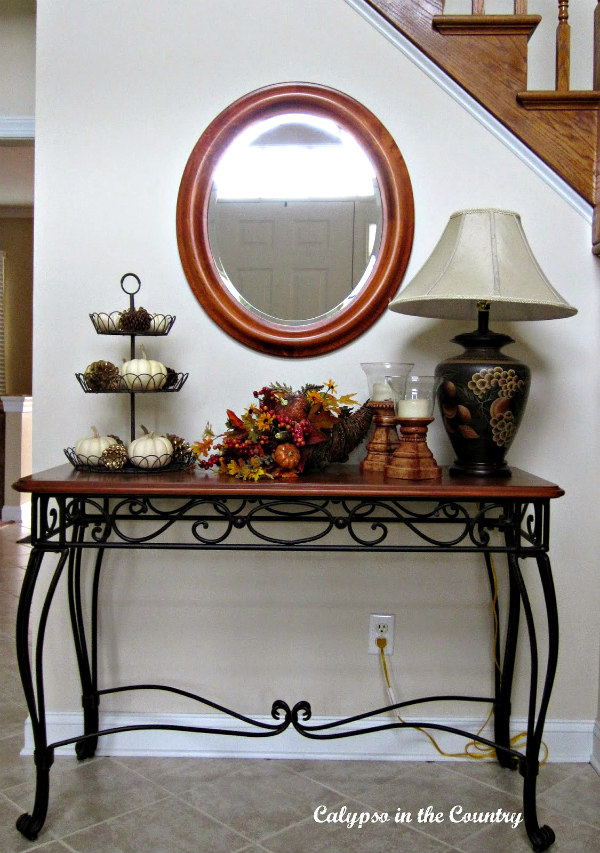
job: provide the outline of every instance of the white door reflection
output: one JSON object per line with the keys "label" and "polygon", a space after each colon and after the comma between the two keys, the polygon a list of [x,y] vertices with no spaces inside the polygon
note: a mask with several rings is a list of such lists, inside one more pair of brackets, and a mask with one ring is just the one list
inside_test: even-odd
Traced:
{"label": "white door reflection", "polygon": [[381,199],[373,167],[353,136],[333,121],[301,113],[290,113],[252,123],[232,141],[216,167],[208,214],[210,248],[224,283],[236,298],[264,317],[291,324],[303,324],[329,315],[350,301],[370,275],[381,238]]}

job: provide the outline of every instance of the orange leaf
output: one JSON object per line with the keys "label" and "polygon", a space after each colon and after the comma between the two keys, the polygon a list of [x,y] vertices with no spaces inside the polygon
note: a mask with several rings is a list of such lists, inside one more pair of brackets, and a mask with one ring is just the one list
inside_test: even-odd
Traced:
{"label": "orange leaf", "polygon": [[231,410],[228,409],[226,410],[229,422],[231,426],[240,429],[245,429],[245,425],[243,421]]}

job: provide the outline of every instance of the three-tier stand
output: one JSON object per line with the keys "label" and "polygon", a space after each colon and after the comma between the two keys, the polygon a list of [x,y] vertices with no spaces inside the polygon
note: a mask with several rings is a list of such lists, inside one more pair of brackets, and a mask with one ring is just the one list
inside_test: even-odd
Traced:
{"label": "three-tier stand", "polygon": [[[188,377],[188,373],[179,373],[167,367],[167,373],[148,373],[122,374],[104,387],[99,388],[91,384],[86,373],[75,373],[76,378],[85,393],[104,394],[128,394],[130,413],[130,440],[133,441],[136,435],[136,394],[180,392]],[[133,331],[122,329],[120,325],[121,311],[108,312],[92,312],[90,318],[97,333],[101,335],[124,336],[130,338],[130,363],[136,359],[136,338],[142,336],[165,336],[169,334],[176,317],[168,314],[150,314],[150,323],[147,329]],[[134,273],[126,273],[120,280],[121,289],[129,296],[129,310],[136,311],[135,298],[141,287],[141,279]],[[91,471],[107,471],[106,467],[100,464],[96,464],[97,460],[87,460],[73,448],[66,448],[64,452],[69,460],[76,468]],[[194,464],[195,459],[189,448],[185,447],[183,451],[178,453],[170,463],[153,470],[168,470],[179,469]],[[139,470],[129,462],[118,470],[124,471]],[[127,286],[127,279],[134,279],[136,284]]]}

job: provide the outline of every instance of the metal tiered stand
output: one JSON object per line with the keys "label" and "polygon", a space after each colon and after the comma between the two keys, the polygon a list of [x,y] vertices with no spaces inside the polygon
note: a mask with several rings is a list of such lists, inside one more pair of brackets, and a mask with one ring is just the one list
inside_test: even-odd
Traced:
{"label": "metal tiered stand", "polygon": [[[142,393],[160,393],[179,392],[190,374],[177,372],[167,368],[167,374],[151,374],[121,375],[106,387],[99,389],[91,386],[86,373],[75,373],[76,378],[85,393],[102,394],[128,394],[130,403],[130,441],[134,440],[136,433],[136,395]],[[130,361],[136,359],[136,338],[142,336],[164,336],[168,335],[177,317],[167,314],[150,314],[150,324],[148,329],[133,331],[120,328],[121,311],[106,312],[92,312],[90,318],[96,331],[99,335],[125,336],[130,338]],[[121,289],[129,296],[129,310],[136,311],[135,298],[141,287],[141,279],[134,273],[126,273],[120,280]],[[74,467],[81,470],[106,473],[111,469],[84,459],[70,446],[63,451]],[[189,447],[182,451],[167,465],[151,468],[155,472],[179,470],[195,464],[195,458]],[[113,470],[120,474],[140,470],[128,461],[123,467]],[[128,289],[126,285],[126,279],[134,279],[136,284]]]}

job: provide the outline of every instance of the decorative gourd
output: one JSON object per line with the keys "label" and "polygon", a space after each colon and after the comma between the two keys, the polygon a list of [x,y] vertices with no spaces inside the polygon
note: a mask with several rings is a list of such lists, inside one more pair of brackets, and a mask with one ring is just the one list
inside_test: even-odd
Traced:
{"label": "decorative gourd", "polygon": [[157,434],[150,432],[143,426],[144,435],[139,438],[133,440],[128,447],[128,456],[133,465],[142,468],[150,469],[163,467],[171,461],[173,454],[173,445],[166,436]]}
{"label": "decorative gourd", "polygon": [[100,333],[106,333],[115,332],[117,329],[120,316],[120,312],[114,312],[110,314],[103,312],[99,312],[95,317],[95,323],[96,327]]}
{"label": "decorative gourd", "polygon": [[127,361],[126,359],[120,369],[121,376],[124,382],[131,391],[152,391],[161,389],[164,386],[167,379],[167,368],[161,362],[149,359],[143,347],[141,347],[142,358],[137,358]]}
{"label": "decorative gourd", "polygon": [[79,462],[85,465],[100,465],[102,453],[109,447],[115,444],[115,436],[101,436],[96,428],[92,426],[92,435],[81,439],[75,444],[75,453]]}
{"label": "decorative gourd", "polygon": [[291,443],[282,443],[277,446],[273,455],[274,460],[281,469],[288,470],[292,470],[296,468],[301,458],[301,454],[297,446]]}
{"label": "decorative gourd", "polygon": [[155,314],[151,316],[151,320],[148,332],[149,331],[152,334],[164,334],[167,324],[167,319],[164,314]]}

